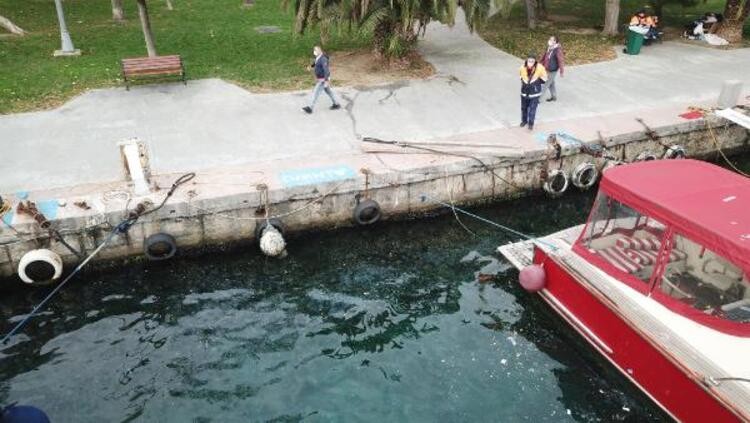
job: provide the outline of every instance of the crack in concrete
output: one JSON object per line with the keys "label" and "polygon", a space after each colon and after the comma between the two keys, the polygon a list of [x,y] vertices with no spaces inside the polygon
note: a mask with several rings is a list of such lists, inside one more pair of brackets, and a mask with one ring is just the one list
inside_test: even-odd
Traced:
{"label": "crack in concrete", "polygon": [[454,75],[452,74],[438,74],[434,76],[431,78],[438,79],[445,79],[450,86],[451,86],[456,83],[466,86],[466,82],[463,81]]}
{"label": "crack in concrete", "polygon": [[406,81],[401,81],[395,83],[380,87],[382,89],[387,89],[388,91],[385,97],[378,100],[378,103],[382,105],[387,101],[392,98],[398,104],[400,104],[396,98],[397,92],[403,88],[408,87],[409,83]]}
{"label": "crack in concrete", "polygon": [[451,74],[447,76],[448,81],[448,85],[453,85],[454,83],[458,83],[465,86],[467,84],[454,75]]}
{"label": "crack in concrete", "polygon": [[394,97],[396,93],[396,89],[390,89],[385,97],[382,97],[384,98],[378,100],[378,103],[382,105],[383,104],[389,99],[392,97]]}
{"label": "crack in concrete", "polygon": [[360,92],[357,92],[352,99],[346,93],[342,93],[341,96],[347,103],[344,108],[352,124],[352,130],[353,134],[357,140],[361,140],[362,136],[358,133],[357,126],[357,120],[353,112],[353,107],[354,109],[356,99],[360,94]]}
{"label": "crack in concrete", "polygon": [[398,81],[386,84],[366,86],[356,86],[357,91],[364,92],[368,92],[377,91],[385,89],[390,89],[397,90],[406,87],[410,85],[410,81]]}

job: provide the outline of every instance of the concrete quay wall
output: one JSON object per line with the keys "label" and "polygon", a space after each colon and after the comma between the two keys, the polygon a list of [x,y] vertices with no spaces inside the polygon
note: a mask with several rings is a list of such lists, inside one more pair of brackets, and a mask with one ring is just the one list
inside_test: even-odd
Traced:
{"label": "concrete quay wall", "polygon": [[[545,170],[561,167],[569,173],[582,162],[593,162],[601,169],[606,161],[581,152],[580,145],[563,143],[560,161],[551,159],[545,144],[511,157],[488,157],[479,155],[481,162],[473,158],[455,157],[437,164],[408,168],[373,168],[367,179],[367,196],[379,203],[385,220],[428,212],[443,207],[435,201],[465,205],[519,197],[541,189]],[[102,264],[143,257],[143,239],[155,233],[164,232],[174,236],[181,251],[233,244],[251,244],[256,226],[264,218],[261,192],[249,185],[228,193],[197,192],[196,186],[184,185],[158,212],[140,218],[126,234],[115,236],[92,262]],[[359,174],[352,178],[320,184],[291,187],[268,186],[269,215],[280,216],[289,234],[335,227],[354,225],[352,214],[358,198],[365,195],[365,175]],[[60,205],[68,211],[50,219],[68,243],[85,255],[92,252],[141,198],[111,199],[102,207],[73,207],[74,198],[89,198],[90,204],[103,197],[102,190],[92,189],[84,197],[73,188],[68,195],[58,195]],[[656,140],[642,131],[619,134],[604,140],[583,140],[588,144],[604,145],[610,155],[627,162],[648,151],[661,157],[666,146],[679,145],[684,147],[689,157],[711,159],[717,157],[717,148],[702,119],[655,128]],[[0,287],[20,283],[14,275],[22,255],[35,248],[48,248],[60,254],[69,270],[79,259],[30,218],[16,216],[11,229],[5,225],[0,226],[0,276],[5,282]],[[724,153],[746,151],[750,143],[747,129],[708,117],[712,123],[717,140]],[[151,178],[161,187],[168,186],[175,176]],[[157,205],[167,190],[162,188],[148,198]],[[566,201],[564,195],[557,201]]]}

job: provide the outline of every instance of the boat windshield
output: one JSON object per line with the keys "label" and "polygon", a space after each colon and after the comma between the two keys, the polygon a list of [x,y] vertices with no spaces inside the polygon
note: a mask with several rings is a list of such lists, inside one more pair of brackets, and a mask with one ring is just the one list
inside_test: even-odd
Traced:
{"label": "boat windshield", "polygon": [[589,220],[574,249],[591,263],[635,289],[652,297],[669,308],[694,320],[721,330],[747,336],[748,328],[737,323],[750,323],[750,284],[748,273],[727,258],[711,250],[701,243],[689,238],[676,229],[641,213],[609,196],[601,191],[596,200]]}
{"label": "boat windshield", "polygon": [[[588,251],[593,262],[609,273],[618,276],[629,282],[635,281],[637,289],[643,291],[647,289],[651,280],[665,231],[665,225],[658,221],[642,214],[628,206],[608,196],[604,193],[600,193],[595,203],[593,211],[584,232],[578,243]],[[630,275],[626,280],[625,275]]]}
{"label": "boat windshield", "polygon": [[702,312],[728,320],[740,322],[750,322],[750,294],[748,276],[738,267],[725,258],[688,238],[675,232],[673,251],[679,251],[685,258],[668,265],[658,284],[658,290],[667,296]]}

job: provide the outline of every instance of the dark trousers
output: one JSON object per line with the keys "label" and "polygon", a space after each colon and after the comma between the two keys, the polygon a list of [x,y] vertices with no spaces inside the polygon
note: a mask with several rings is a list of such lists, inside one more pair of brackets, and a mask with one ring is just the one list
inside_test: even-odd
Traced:
{"label": "dark trousers", "polygon": [[521,96],[521,105],[522,123],[526,123],[532,126],[534,125],[535,118],[537,107],[539,103],[539,97],[535,97],[531,98]]}

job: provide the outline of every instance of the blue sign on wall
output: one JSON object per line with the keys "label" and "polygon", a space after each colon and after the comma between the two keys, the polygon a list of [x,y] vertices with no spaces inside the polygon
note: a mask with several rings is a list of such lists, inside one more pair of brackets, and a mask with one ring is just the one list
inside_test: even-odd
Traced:
{"label": "blue sign on wall", "polygon": [[[557,131],[552,133],[556,135],[558,142],[565,146],[579,146],[584,143],[580,140],[564,131]],[[535,138],[538,144],[546,144],[549,137],[550,133],[538,132],[540,133],[535,133]]]}
{"label": "blue sign on wall", "polygon": [[[36,202],[37,208],[47,219],[52,220],[56,218],[59,206],[59,200],[43,200]],[[2,221],[7,225],[12,225],[14,221],[13,219],[14,215],[14,208],[9,211],[2,217]],[[28,195],[23,193],[18,193],[15,195],[19,198],[24,199],[28,198]]]}
{"label": "blue sign on wall", "polygon": [[283,185],[288,188],[291,187],[311,185],[340,180],[352,179],[356,177],[356,172],[350,167],[342,165],[336,166],[299,169],[283,171],[278,175]]}

